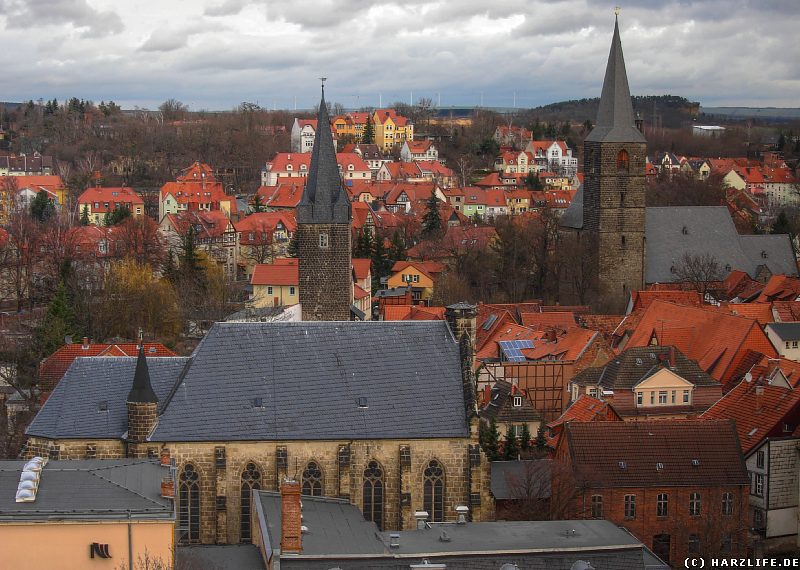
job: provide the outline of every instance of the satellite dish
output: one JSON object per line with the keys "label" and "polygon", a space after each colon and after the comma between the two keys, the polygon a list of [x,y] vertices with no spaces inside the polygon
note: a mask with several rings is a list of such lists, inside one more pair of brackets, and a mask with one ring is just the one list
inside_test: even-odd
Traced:
{"label": "satellite dish", "polygon": [[751,373],[749,372],[747,373],[746,373],[744,378],[747,383],[753,382],[752,381],[753,377]]}

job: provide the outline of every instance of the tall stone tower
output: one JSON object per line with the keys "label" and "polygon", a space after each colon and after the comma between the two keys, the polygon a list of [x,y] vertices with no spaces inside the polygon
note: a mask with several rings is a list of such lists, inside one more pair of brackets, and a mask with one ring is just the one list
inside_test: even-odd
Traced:
{"label": "tall stone tower", "polygon": [[624,309],[631,291],[643,288],[645,264],[645,186],[646,142],[644,135],[636,127],[617,21],[615,27],[606,70],[596,125],[584,142],[583,230],[588,241],[596,279],[595,307],[608,312],[616,312]]}
{"label": "tall stone tower", "polygon": [[140,341],[139,349],[132,387],[127,397],[127,440],[129,457],[143,457],[147,455],[146,443],[157,422],[157,411],[158,399],[152,387],[142,341]]}
{"label": "tall stone tower", "polygon": [[303,320],[314,321],[350,320],[352,301],[351,236],[351,205],[340,176],[324,94],[323,86],[316,133],[309,172],[303,196],[297,208],[299,275],[299,293]]}

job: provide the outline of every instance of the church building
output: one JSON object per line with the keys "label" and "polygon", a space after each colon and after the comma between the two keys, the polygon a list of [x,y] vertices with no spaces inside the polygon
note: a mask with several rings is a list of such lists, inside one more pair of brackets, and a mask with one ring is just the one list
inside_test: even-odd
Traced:
{"label": "church building", "polygon": [[677,269],[687,256],[710,256],[719,265],[721,279],[735,269],[747,271],[753,279],[761,279],[777,273],[798,274],[788,235],[739,235],[725,206],[646,207],[646,187],[645,172],[647,145],[634,114],[620,38],[619,25],[616,20],[600,101],[596,125],[584,141],[584,183],[560,221],[561,253],[570,260],[560,277],[559,293],[562,303],[589,303],[599,312],[622,314],[633,291],[640,290],[650,284],[677,281]]}
{"label": "church building", "polygon": [[475,306],[460,304],[448,308],[447,321],[351,321],[350,205],[340,185],[323,94],[308,183],[298,211],[303,322],[259,323],[216,323],[190,356],[147,358],[141,348],[137,358],[88,357],[75,360],[27,430],[26,456],[42,455],[54,459],[109,459],[129,457],[163,457],[174,463],[179,539],[182,544],[230,544],[251,541],[251,500],[253,489],[277,491],[285,479],[296,479],[305,495],[346,498],[382,531],[414,528],[421,512],[429,522],[454,521],[466,508],[472,521],[493,520],[488,464],[479,446],[470,343],[475,333]]}

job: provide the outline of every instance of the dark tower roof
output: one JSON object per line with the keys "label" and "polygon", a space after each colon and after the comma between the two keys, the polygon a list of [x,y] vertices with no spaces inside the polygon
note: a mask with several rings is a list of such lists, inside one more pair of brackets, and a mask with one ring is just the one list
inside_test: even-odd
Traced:
{"label": "dark tower roof", "polygon": [[127,397],[127,402],[142,403],[157,403],[158,399],[152,387],[146,359],[144,352],[144,346],[142,342],[140,346],[134,376],[133,385]]}
{"label": "dark tower roof", "polygon": [[339,172],[324,92],[324,84],[318,114],[317,127],[308,177],[303,195],[297,209],[297,223],[311,224],[351,223],[351,208],[349,199],[344,189]]}
{"label": "dark tower roof", "polygon": [[646,141],[642,133],[636,127],[620,38],[618,22],[615,18],[615,27],[604,80],[597,119],[595,127],[585,140],[592,142],[633,142],[642,143]]}

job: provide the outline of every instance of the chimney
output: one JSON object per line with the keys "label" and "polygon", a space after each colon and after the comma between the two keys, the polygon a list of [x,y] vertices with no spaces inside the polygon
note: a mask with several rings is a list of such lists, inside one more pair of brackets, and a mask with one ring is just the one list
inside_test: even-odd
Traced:
{"label": "chimney", "polygon": [[460,341],[463,335],[466,334],[469,340],[470,348],[474,351],[476,335],[476,327],[477,307],[467,302],[464,301],[448,306],[445,311],[445,318],[456,340]]}
{"label": "chimney", "polygon": [[764,387],[760,385],[755,387],[755,396],[756,400],[755,405],[755,411],[760,413],[762,406],[762,398],[764,391]]}
{"label": "chimney", "polygon": [[88,350],[89,346],[89,341],[88,337],[83,337],[83,341],[82,348],[84,350]]}
{"label": "chimney", "polygon": [[280,489],[281,495],[281,539],[280,544],[282,553],[290,553],[299,554],[302,550],[302,517],[301,490],[299,482],[291,479],[286,479],[282,484]]}
{"label": "chimney", "polygon": [[416,520],[418,530],[423,530],[427,528],[427,520],[429,515],[427,511],[417,511],[413,514]]}

